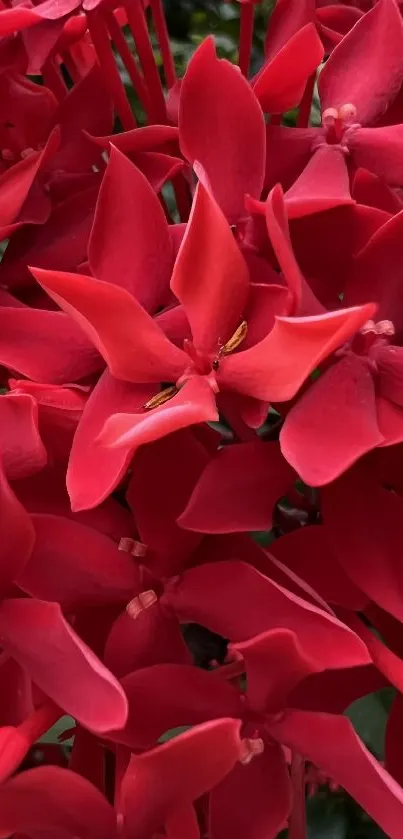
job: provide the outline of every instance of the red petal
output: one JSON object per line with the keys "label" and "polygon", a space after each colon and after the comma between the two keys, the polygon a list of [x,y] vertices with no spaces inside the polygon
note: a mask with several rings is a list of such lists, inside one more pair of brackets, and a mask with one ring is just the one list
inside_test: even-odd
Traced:
{"label": "red petal", "polygon": [[336,5],[330,0],[330,5],[324,6],[316,9],[316,19],[320,34],[325,48],[325,52],[330,53],[333,49],[349,31],[365,12],[357,8],[344,5],[345,4]]}
{"label": "red petal", "polygon": [[403,310],[401,304],[401,300],[403,285],[403,274],[401,268],[401,244],[403,232],[403,210],[377,229],[352,263],[352,270],[347,282],[346,293],[346,303],[356,305],[370,299],[378,304],[377,320],[389,319],[393,321],[396,330],[399,335],[403,333]]}
{"label": "red petal", "polygon": [[[250,282],[248,299],[244,311],[244,317],[248,326],[247,334],[242,342],[242,351],[260,342],[274,326],[276,315],[287,316],[292,313],[294,306],[293,296],[286,286],[275,283],[268,284],[264,282]],[[279,276],[275,274],[275,280]]]}
{"label": "red petal", "polygon": [[130,385],[112,377],[106,370],[95,387],[85,407],[74,437],[67,474],[67,485],[73,511],[82,510],[94,507],[110,495],[124,475],[132,457],[131,446],[116,448],[100,447],[97,440],[106,421],[115,415],[120,416],[121,411],[138,410],[153,394],[149,387],[144,385]]}
{"label": "red petal", "polygon": [[241,321],[248,290],[248,269],[230,228],[218,205],[200,181],[197,187],[191,213],[184,237],[174,267],[171,283],[172,291],[184,307],[189,322],[194,343],[201,352],[216,352],[220,343],[224,344],[231,338]]}
{"label": "red petal", "polygon": [[193,805],[179,805],[178,809],[167,818],[165,826],[165,833],[168,839],[200,839],[200,830],[197,815]]}
{"label": "red petal", "polygon": [[34,276],[55,302],[77,321],[79,325],[88,335],[105,359],[112,374],[118,378],[137,383],[147,382],[174,381],[180,376],[187,362],[187,356],[167,339],[158,326],[129,292],[124,288],[83,275],[32,269]]}
{"label": "red petal", "polygon": [[48,383],[64,383],[77,380],[98,370],[102,362],[100,358],[81,331],[64,313],[30,308],[26,307],[22,308],[5,307],[0,309],[0,363],[12,370],[36,381]]}
{"label": "red petal", "polygon": [[366,363],[357,356],[350,355],[345,357],[325,372],[302,396],[287,415],[280,436],[281,449],[284,456],[306,483],[312,486],[321,486],[337,478],[364,454],[382,443],[384,439],[378,427],[373,376]]}
{"label": "red petal", "polygon": [[0,836],[5,837],[17,833],[32,835],[53,835],[80,836],[80,839],[113,839],[117,836],[116,819],[113,809],[101,793],[87,781],[76,773],[54,766],[45,766],[22,772],[0,787]]}
{"label": "red petal", "polygon": [[117,619],[112,626],[105,648],[104,659],[106,665],[116,676],[121,677],[139,669],[162,663],[191,664],[191,657],[183,639],[178,621],[175,616],[163,612],[158,601],[142,608],[140,598],[135,598],[134,603],[129,603],[128,607]]}
{"label": "red petal", "polygon": [[289,708],[298,708],[311,711],[325,711],[331,713],[342,713],[356,700],[390,685],[389,681],[383,677],[379,670],[372,664],[345,669],[324,671],[310,676],[303,682],[298,685],[291,695],[288,704]]}
{"label": "red petal", "polygon": [[282,749],[276,745],[265,745],[264,752],[252,759],[250,763],[244,766],[238,764],[234,768],[212,792],[210,800],[210,830],[212,839],[220,839],[223,835],[235,839],[275,839],[284,826],[291,807],[291,791],[289,775]]}
{"label": "red petal", "polygon": [[312,23],[308,23],[292,35],[288,41],[274,57],[265,64],[259,73],[253,86],[253,90],[264,112],[272,114],[280,114],[297,106],[301,100],[308,78],[317,68],[324,56],[324,49],[315,27]]}
{"label": "red petal", "polygon": [[184,511],[178,520],[181,527],[204,533],[225,533],[264,530],[270,529],[272,515],[275,503],[281,498],[292,483],[294,478],[293,472],[281,455],[278,444],[274,442],[264,444],[258,441],[223,447],[205,468],[192,494]]}
{"label": "red petal", "polygon": [[12,480],[25,477],[34,473],[42,468],[46,463],[47,455],[38,430],[38,409],[36,401],[30,395],[10,393],[0,399],[0,450],[2,454],[3,465],[8,478]]}
{"label": "red petal", "polygon": [[34,710],[31,680],[26,672],[14,659],[4,657],[0,665],[0,672],[2,687],[0,706],[0,718],[3,725],[10,726],[19,726]]}
{"label": "red petal", "polygon": [[86,133],[95,134],[106,134],[112,130],[114,117],[112,100],[104,88],[101,69],[96,63],[86,74],[73,85],[66,97],[62,99],[54,121],[61,126],[61,144],[56,156],[54,165],[56,169],[75,172],[86,171],[99,162],[99,150],[89,142]]}
{"label": "red petal", "polygon": [[0,635],[3,649],[24,667],[38,686],[64,710],[90,729],[99,732],[124,726],[127,715],[127,700],[119,684],[90,649],[84,644],[64,618],[59,605],[32,599],[11,599],[0,604]]}
{"label": "red petal", "polygon": [[46,145],[42,152],[34,152],[6,170],[0,177],[0,227],[5,227],[17,220],[18,216],[41,169],[45,163],[55,152],[59,142],[59,136],[56,128],[50,135]]}
{"label": "red petal", "polygon": [[227,218],[232,222],[245,215],[244,198],[246,193],[259,198],[263,186],[265,152],[265,123],[260,107],[247,81],[231,63],[216,58],[214,40],[210,37],[205,39],[195,52],[188,66],[181,88],[179,122],[181,149],[191,163],[198,161],[205,171],[214,196]]}
{"label": "red petal", "polygon": [[210,458],[205,448],[195,437],[191,429],[184,429],[139,450],[134,461],[134,468],[126,496],[135,517],[136,525],[141,541],[147,545],[147,567],[154,571],[158,577],[171,575],[181,571],[192,552],[200,542],[201,536],[184,531],[176,522],[203,470]]}
{"label": "red petal", "polygon": [[158,440],[171,433],[198,423],[218,421],[218,413],[213,392],[208,382],[202,376],[196,376],[186,381],[177,394],[165,403],[151,410],[136,414],[123,413],[112,416],[106,423],[98,439],[100,443],[107,446],[130,449],[132,454],[141,445]]}
{"label": "red petal", "polygon": [[129,554],[119,550],[113,541],[96,530],[60,516],[34,514],[32,518],[35,529],[36,538],[33,552],[18,581],[22,589],[34,597],[49,601],[57,601],[68,611],[74,611],[77,607],[118,602],[127,602],[141,588],[139,568]]}
{"label": "red petal", "polygon": [[247,695],[252,707],[256,710],[263,713],[277,712],[283,709],[292,690],[307,676],[318,671],[318,665],[304,653],[297,635],[288,629],[272,629],[241,643],[234,646],[244,657],[247,680]]}
{"label": "red petal", "polygon": [[220,719],[196,727],[178,736],[161,746],[142,755],[132,757],[122,784],[121,797],[125,819],[125,829],[130,839],[148,839],[153,832],[163,827],[166,818],[173,814],[179,806],[195,800],[215,786],[231,771],[241,755],[241,743],[239,735],[240,722],[236,720]]}
{"label": "red petal", "polygon": [[148,126],[137,128],[117,134],[101,137],[91,137],[92,141],[104,149],[109,150],[112,144],[117,149],[124,154],[129,154],[139,152],[145,152],[166,147],[166,143],[175,143],[176,148],[179,135],[177,127],[169,125],[148,125]]}
{"label": "red petal", "polygon": [[392,346],[380,346],[376,353],[376,364],[379,375],[379,389],[382,397],[393,402],[398,406],[403,407],[403,348]]}
{"label": "red petal", "polygon": [[293,128],[273,125],[269,123],[266,128],[267,143],[266,171],[264,188],[269,190],[279,182],[284,189],[288,189],[301,174],[308,163],[319,140],[325,141],[324,133],[322,128]]}
{"label": "red petal", "polygon": [[234,354],[223,359],[220,366],[219,379],[227,387],[265,401],[287,401],[295,395],[309,374],[328,356],[356,332],[364,322],[372,318],[376,310],[372,303],[361,306],[328,313],[319,316],[295,318],[276,318],[275,326],[263,341],[248,350]]}
{"label": "red petal", "polygon": [[137,152],[131,156],[133,161],[137,167],[144,175],[154,191],[156,193],[160,192],[165,183],[173,178],[179,172],[186,169],[186,175],[188,168],[182,158],[177,157],[163,153],[155,152]]}
{"label": "red petal", "polygon": [[388,104],[398,91],[403,77],[403,24],[400,13],[394,0],[380,0],[368,13],[361,17],[332,53],[320,75],[318,83],[322,109],[333,108],[337,109],[346,104],[352,103],[357,109],[356,121],[364,124],[372,121],[378,116],[384,113]]}
{"label": "red petal", "polygon": [[305,526],[282,536],[270,546],[270,552],[278,559],[314,588],[324,600],[332,604],[356,611],[362,611],[368,603],[368,599],[360,589],[356,587],[347,575],[338,560],[333,548],[331,540],[327,536],[327,528],[316,526]]}
{"label": "red petal", "polygon": [[329,538],[337,553],[338,559],[348,575],[369,597],[401,621],[403,620],[403,578],[400,558],[401,524],[403,513],[403,498],[395,493],[383,488],[368,464],[361,463],[333,484],[323,490],[323,515]]}
{"label": "red petal", "polygon": [[88,239],[92,222],[98,188],[98,184],[69,195],[56,206],[46,224],[38,226],[25,225],[12,236],[0,266],[0,278],[5,285],[16,288],[26,285],[32,285],[32,276],[27,265],[35,265],[41,268],[50,268],[60,270],[74,270],[86,259]]}
{"label": "red petal", "polygon": [[4,596],[23,569],[31,554],[35,539],[35,533],[30,517],[11,489],[7,481],[0,463],[0,529],[1,533],[0,558],[0,596]]}
{"label": "red petal", "polygon": [[308,23],[314,22],[315,18],[315,0],[278,0],[270,19],[265,42],[265,55],[270,58],[274,57],[285,44],[288,43],[291,37]]}
{"label": "red petal", "polygon": [[309,315],[320,314],[324,311],[323,307],[315,297],[300,270],[292,248],[289,231],[287,214],[289,209],[285,202],[281,187],[277,185],[270,193],[266,202],[265,215],[270,241],[287,285],[293,297],[293,303],[292,308],[287,314]]}
{"label": "red petal", "polygon": [[173,259],[173,251],[167,222],[159,200],[146,179],[127,157],[112,146],[109,161],[99,194],[89,246],[89,261],[92,274],[98,278],[126,288],[148,311],[153,312],[160,303],[168,285]]}
{"label": "red petal", "polygon": [[389,714],[385,736],[385,764],[386,768],[401,786],[403,783],[403,770],[401,758],[401,745],[403,734],[403,699],[402,695],[398,693],[394,699]]}
{"label": "red petal", "polygon": [[203,565],[186,571],[178,582],[173,582],[166,590],[160,602],[170,604],[181,621],[197,622],[235,642],[247,640],[271,628],[287,628],[296,633],[304,652],[321,667],[344,667],[367,663],[369,659],[366,649],[356,635],[332,616],[325,613],[288,591],[243,562],[229,561]]}
{"label": "red petal", "polygon": [[334,781],[342,786],[366,811],[392,839],[399,839],[403,815],[403,791],[389,774],[368,751],[356,734],[349,720],[340,716],[302,712],[290,712],[283,721],[271,727],[272,734],[278,739],[293,748],[309,760]]}
{"label": "red petal", "polygon": [[400,152],[403,139],[403,125],[374,128],[361,128],[353,133],[348,141],[348,147],[354,158],[355,165],[364,167],[382,178],[392,186],[400,186],[403,181],[403,165]]}
{"label": "red petal", "polygon": [[[111,737],[135,749],[151,748],[163,734],[174,728],[193,725],[222,717],[242,717],[244,710],[242,696],[238,690],[216,674],[197,668],[192,665],[176,664],[157,664],[129,674],[122,679],[122,685],[128,698],[129,706],[129,716],[125,727],[120,731],[110,733]],[[165,701],[161,704],[161,694]]]}
{"label": "red petal", "polygon": [[359,167],[355,173],[352,185],[352,194],[354,198],[359,204],[364,205],[382,210],[394,216],[403,208],[396,192],[389,187],[381,178],[365,169]]}
{"label": "red petal", "polygon": [[377,419],[380,430],[384,438],[383,446],[394,446],[403,441],[403,409],[387,399],[378,396],[376,401],[377,403]]}
{"label": "red petal", "polygon": [[294,183],[285,194],[286,209],[289,218],[298,218],[308,214],[320,212],[338,206],[348,205],[355,203],[350,193],[349,176],[344,156],[342,152],[337,146],[323,145],[316,151],[298,179]]}

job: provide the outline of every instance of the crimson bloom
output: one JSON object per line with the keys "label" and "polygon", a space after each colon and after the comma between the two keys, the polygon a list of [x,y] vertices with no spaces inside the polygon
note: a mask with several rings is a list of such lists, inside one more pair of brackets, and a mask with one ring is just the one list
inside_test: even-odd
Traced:
{"label": "crimson bloom", "polygon": [[[192,339],[185,339],[182,349],[173,344],[134,298],[124,288],[84,276],[34,270],[35,276],[57,303],[65,308],[87,332],[107,362],[114,380],[104,382],[105,395],[102,407],[97,405],[98,419],[91,420],[93,433],[97,425],[101,443],[116,450],[113,481],[92,493],[84,506],[91,506],[109,493],[138,447],[177,429],[199,422],[213,421],[218,418],[215,393],[226,390],[239,394],[247,423],[261,425],[262,415],[259,403],[271,400],[283,401],[292,397],[312,370],[363,323],[374,311],[370,305],[310,318],[290,319],[278,317],[273,325],[273,307],[269,288],[262,289],[266,304],[263,310],[265,317],[253,318],[253,299],[251,295],[251,319],[247,322],[248,274],[246,265],[225,219],[210,193],[199,183],[190,220],[176,261],[171,282],[172,290],[184,309],[191,328]],[[131,408],[144,406],[141,412],[134,413],[122,412],[120,407],[127,399]],[[172,382],[162,393],[155,392],[156,382]],[[196,280],[194,274],[194,253],[198,254]],[[250,348],[241,349],[244,338]]]}
{"label": "crimson bloom", "polygon": [[[148,709],[147,720],[141,725],[133,706],[129,720],[131,745],[141,747],[154,743],[165,731],[181,725],[188,726],[209,718],[223,715],[240,717],[243,722],[242,733],[248,744],[248,754],[212,791],[209,802],[209,829],[213,838],[227,835],[244,836],[246,828],[254,837],[275,837],[285,824],[291,808],[291,783],[282,747],[283,743],[314,763],[327,775],[346,788],[391,836],[398,836],[403,800],[401,789],[365,748],[346,718],[332,714],[286,709],[288,696],[295,686],[316,669],[314,661],[310,659],[292,631],[279,629],[264,632],[234,646],[243,659],[248,681],[246,695],[220,679],[218,674],[208,673],[181,665],[163,664],[136,671],[123,680],[133,704],[139,702]],[[164,689],[165,703],[157,706],[154,698]],[[376,789],[378,795],[374,798],[370,791]]]}
{"label": "crimson bloom", "polygon": [[[402,129],[401,125],[374,126],[398,92],[403,76],[402,52],[403,38],[403,23],[395,0],[381,0],[361,18],[335,48],[319,76],[318,86],[322,115],[322,128],[289,128],[268,126],[268,149],[266,181],[270,186],[280,179],[287,187],[292,185],[292,170],[287,171],[288,162],[292,167],[299,160],[301,169],[322,146],[328,143],[336,154],[341,153],[357,167],[363,167],[379,175],[392,185],[400,185],[402,180],[398,151]],[[293,143],[294,151],[291,156],[286,153],[287,140]],[[331,169],[328,175],[328,187],[332,190],[332,174]],[[378,37],[381,30],[384,37]]]}
{"label": "crimson bloom", "polygon": [[196,815],[191,804],[218,784],[227,773],[240,761],[246,761],[249,756],[249,739],[240,737],[240,720],[227,718],[198,725],[174,739],[142,755],[132,756],[119,785],[115,811],[100,791],[87,780],[74,772],[56,767],[43,767],[29,771],[9,780],[0,790],[0,797],[2,801],[0,829],[4,836],[16,831],[23,831],[25,835],[33,837],[51,831],[70,837],[81,836],[90,839],[101,836],[107,839],[122,834],[131,839],[145,839],[160,835],[165,826],[168,835],[173,837],[179,827],[198,831]]}

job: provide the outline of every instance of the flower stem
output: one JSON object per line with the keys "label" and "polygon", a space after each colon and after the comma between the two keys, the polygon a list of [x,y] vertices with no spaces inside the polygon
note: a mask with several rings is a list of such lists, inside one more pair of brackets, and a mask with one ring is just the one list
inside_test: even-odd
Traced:
{"label": "flower stem", "polygon": [[120,55],[134,88],[145,111],[148,115],[150,108],[150,98],[142,75],[139,70],[118,22],[112,11],[105,11],[105,18],[109,33],[114,44]]}
{"label": "flower stem", "polygon": [[297,753],[293,751],[291,763],[291,781],[293,792],[293,800],[291,813],[289,819],[289,826],[288,839],[306,839],[307,834],[306,827],[305,779],[305,772],[304,759]]}
{"label": "flower stem", "polygon": [[165,99],[158,68],[156,64],[152,47],[149,37],[145,16],[140,4],[139,0],[127,0],[125,7],[129,24],[134,40],[145,80],[150,96],[152,110],[150,114],[150,119],[155,122],[163,123],[167,123],[167,116]]}
{"label": "flower stem", "polygon": [[176,80],[176,75],[173,57],[170,46],[169,37],[165,16],[162,4],[162,0],[150,0],[150,5],[152,13],[154,25],[162,57],[166,84],[169,90],[175,84]]}
{"label": "flower stem", "polygon": [[254,3],[242,3],[240,9],[240,25],[239,48],[239,66],[243,75],[247,78],[249,69],[252,45],[254,24]]}
{"label": "flower stem", "polygon": [[123,130],[129,130],[135,128],[137,124],[127,99],[123,83],[122,83],[111,47],[108,32],[104,20],[96,10],[88,13],[88,26],[94,47],[96,51],[105,84],[112,98],[117,113],[122,124]]}

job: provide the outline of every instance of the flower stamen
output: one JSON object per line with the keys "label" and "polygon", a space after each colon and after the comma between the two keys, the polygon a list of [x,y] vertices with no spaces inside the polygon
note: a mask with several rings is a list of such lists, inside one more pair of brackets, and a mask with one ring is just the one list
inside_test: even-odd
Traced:
{"label": "flower stamen", "polygon": [[212,364],[213,370],[218,370],[220,359],[224,356],[230,354],[237,349],[246,337],[248,330],[248,325],[246,320],[243,320],[229,340],[225,344],[220,347],[217,355]]}
{"label": "flower stamen", "polygon": [[143,405],[143,409],[147,411],[158,407],[163,404],[169,400],[178,393],[178,389],[174,384],[162,390],[149,400]]}

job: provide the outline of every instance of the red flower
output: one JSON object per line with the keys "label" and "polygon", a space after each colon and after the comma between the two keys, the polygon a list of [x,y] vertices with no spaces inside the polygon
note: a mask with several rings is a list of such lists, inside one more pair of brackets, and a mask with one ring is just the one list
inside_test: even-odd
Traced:
{"label": "red flower", "polygon": [[[311,371],[351,334],[374,312],[371,305],[310,318],[290,319],[278,317],[274,325],[269,293],[265,334],[254,332],[255,322],[243,320],[248,292],[247,268],[225,219],[209,193],[199,184],[190,221],[174,268],[171,289],[183,306],[191,328],[192,338],[185,340],[183,350],[174,345],[133,297],[117,286],[87,277],[34,270],[35,275],[42,285],[86,330],[107,362],[113,377],[137,384],[136,388],[104,379],[105,395],[91,423],[91,437],[97,426],[101,442],[112,447],[113,481],[102,487],[98,484],[84,505],[89,507],[110,493],[137,447],[173,431],[198,422],[214,420],[218,417],[214,393],[220,390],[228,390],[259,401],[282,401],[292,398]],[[169,389],[154,398],[155,390],[143,386],[165,381],[172,382]],[[143,412],[129,413],[121,408],[122,403],[135,409],[143,406]],[[81,490],[70,485],[77,508],[76,494]],[[253,345],[242,351],[244,337]],[[85,414],[88,423],[90,405],[95,402],[95,392]],[[197,275],[195,280],[194,255],[198,253]],[[241,351],[232,353],[241,343]],[[277,363],[278,358],[283,360],[280,368]]]}
{"label": "red flower", "polygon": [[[133,702],[141,700],[142,706],[148,709],[147,720],[142,727],[135,712],[129,718],[131,745],[141,747],[156,741],[163,732],[181,725],[191,725],[204,719],[229,715],[242,718],[245,749],[244,759],[213,789],[209,804],[209,820],[212,837],[229,831],[235,836],[243,836],[246,829],[255,837],[277,836],[289,815],[291,786],[282,746],[286,744],[319,767],[324,773],[348,790],[391,836],[398,836],[403,800],[402,792],[383,768],[370,754],[356,735],[347,719],[333,714],[293,710],[285,710],[290,691],[310,673],[315,672],[316,667],[291,631],[278,629],[263,633],[237,645],[236,650],[243,656],[248,682],[246,695],[220,679],[218,675],[179,665],[159,665],[132,673],[123,682]],[[155,701],[163,689],[165,698],[163,706]],[[370,793],[377,788],[376,798]]]}

